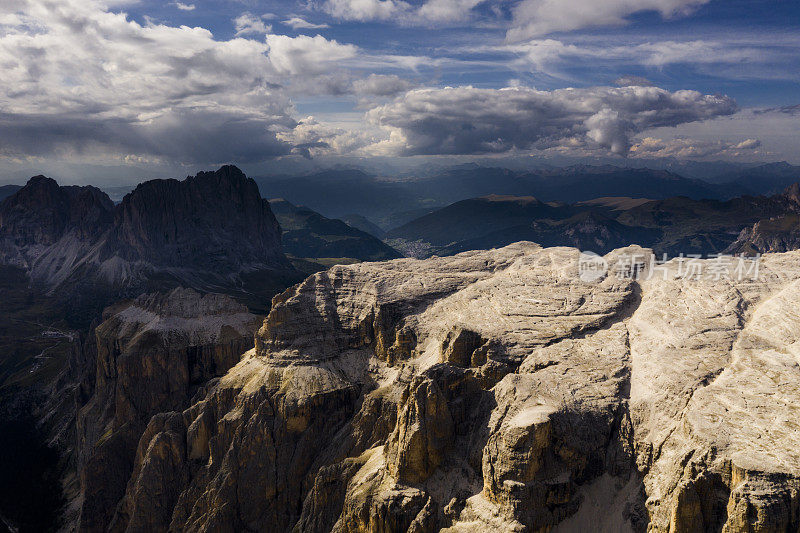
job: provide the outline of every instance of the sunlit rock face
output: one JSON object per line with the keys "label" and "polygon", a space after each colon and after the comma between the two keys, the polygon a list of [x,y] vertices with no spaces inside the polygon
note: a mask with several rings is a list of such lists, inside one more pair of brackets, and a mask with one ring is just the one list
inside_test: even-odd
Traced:
{"label": "sunlit rock face", "polygon": [[787,209],[786,213],[761,220],[749,227],[743,228],[736,240],[725,251],[729,253],[753,255],[762,253],[791,251],[800,249],[800,215],[798,215],[796,207],[800,204],[800,183],[795,183],[784,190],[781,194],[773,198],[782,199],[795,209]]}
{"label": "sunlit rock face", "polygon": [[255,346],[218,381],[211,381],[185,410],[169,407],[150,419],[138,443],[126,488],[109,520],[111,530],[238,531],[727,531],[797,531],[800,518],[800,367],[800,312],[800,252],[764,256],[755,273],[686,277],[686,266],[676,259],[654,272],[636,262],[650,252],[633,246],[604,256],[607,275],[580,276],[578,250],[519,243],[504,248],[441,258],[339,266],[313,276],[274,299],[273,308],[255,336]]}
{"label": "sunlit rock face", "polygon": [[261,319],[227,296],[215,294],[202,295],[192,289],[177,289],[165,294],[148,294],[106,309],[103,322],[95,329],[97,355],[92,395],[78,413],[78,467],[81,478],[82,498],[79,527],[83,530],[102,530],[109,526],[117,504],[124,494],[133,469],[138,442],[149,435],[146,431],[151,418],[163,411],[181,410],[192,404],[195,396],[203,396],[209,381],[222,375],[239,362],[241,354],[253,346],[253,335]]}

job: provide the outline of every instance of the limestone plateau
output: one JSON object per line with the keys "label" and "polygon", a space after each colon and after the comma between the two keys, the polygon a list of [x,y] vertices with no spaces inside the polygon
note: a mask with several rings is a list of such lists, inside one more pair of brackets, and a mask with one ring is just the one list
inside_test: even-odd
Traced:
{"label": "limestone plateau", "polygon": [[[85,434],[83,479],[115,479],[105,490],[84,491],[79,529],[85,531],[245,531],[350,532],[508,531],[795,532],[800,522],[800,252],[764,255],[757,279],[686,279],[677,276],[678,261],[669,262],[667,274],[638,280],[611,275],[591,283],[578,277],[579,251],[569,248],[544,248],[525,242],[490,251],[468,252],[450,257],[338,266],[312,276],[275,298],[271,311],[254,336],[254,347],[232,362],[229,354],[255,327],[243,311],[216,299],[204,305],[218,319],[203,321],[194,312],[199,294],[173,294],[183,305],[146,297],[127,309],[114,309],[97,331],[98,354],[95,399],[81,413]],[[631,246],[604,256],[612,269],[645,250]]]}

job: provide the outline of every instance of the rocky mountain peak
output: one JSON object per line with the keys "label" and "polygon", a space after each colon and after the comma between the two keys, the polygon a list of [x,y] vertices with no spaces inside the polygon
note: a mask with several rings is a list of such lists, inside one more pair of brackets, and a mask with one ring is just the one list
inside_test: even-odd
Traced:
{"label": "rocky mountain peak", "polygon": [[111,222],[112,216],[113,204],[106,194],[93,186],[61,186],[53,179],[40,175],[31,178],[27,184],[0,204],[0,236],[8,238],[20,246],[35,244],[42,245],[51,245],[63,237],[65,233],[72,231],[82,238],[101,232]]}
{"label": "rocky mountain peak", "polygon": [[190,266],[218,272],[234,270],[251,265],[283,265],[285,261],[280,250],[280,227],[271,210],[267,201],[261,198],[257,184],[234,166],[225,166],[214,172],[203,172],[182,181],[172,179],[147,181],[141,184],[123,199],[117,210],[115,220],[117,254],[128,260],[143,260],[159,266]]}
{"label": "rocky mountain peak", "polygon": [[796,182],[787,187],[783,192],[783,196],[791,200],[797,204],[800,204],[800,183]]}
{"label": "rocky mountain peak", "polygon": [[87,316],[86,308],[98,310],[117,298],[184,285],[207,290],[261,293],[268,299],[285,283],[283,276],[293,279],[295,272],[283,253],[281,245],[281,229],[266,200],[262,199],[257,185],[236,167],[226,166],[214,172],[203,172],[183,180],[159,179],[142,183],[115,206],[107,195],[95,187],[59,186],[54,180],[41,176],[33,177],[28,184],[0,204],[0,262],[24,269],[32,280],[68,301],[74,316]]}
{"label": "rocky mountain peak", "polygon": [[30,178],[25,186],[30,190],[41,189],[49,190],[53,190],[59,187],[59,186],[56,180],[47,177],[43,175],[37,175]]}
{"label": "rocky mountain peak", "polygon": [[[227,296],[216,294],[201,294],[191,289],[179,288],[169,292],[142,295],[132,301],[120,303],[106,310],[103,322],[96,328],[97,366],[92,396],[79,412],[76,430],[85,446],[80,459],[86,502],[81,510],[79,531],[102,531],[115,511],[117,501],[125,495],[127,476],[138,477],[139,472],[133,471],[138,442],[145,432],[151,417],[166,409],[179,411],[189,406],[192,398],[209,380],[225,374],[253,344],[253,335],[261,319]],[[144,511],[158,521],[162,514],[151,508]],[[145,526],[140,530],[154,530]]]}
{"label": "rocky mountain peak", "polygon": [[798,249],[800,245],[800,195],[800,183],[795,182],[784,189],[781,194],[771,198],[785,204],[785,212],[777,216],[762,219],[751,226],[742,229],[737,239],[726,249],[727,253],[752,255],[770,252],[784,252]]}
{"label": "rocky mountain peak", "polygon": [[204,171],[199,173],[194,179],[213,179],[221,181],[226,181],[232,183],[247,181],[247,177],[239,168],[234,165],[224,165],[216,171]]}

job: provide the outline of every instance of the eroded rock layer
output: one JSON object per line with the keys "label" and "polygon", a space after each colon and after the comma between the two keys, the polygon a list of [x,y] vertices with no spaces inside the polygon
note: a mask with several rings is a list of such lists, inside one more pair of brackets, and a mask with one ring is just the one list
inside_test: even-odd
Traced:
{"label": "eroded rock layer", "polygon": [[[585,282],[579,275],[579,251],[520,243],[497,250],[464,253],[453,257],[340,266],[315,275],[277,297],[250,350],[226,375],[202,389],[188,410],[170,406],[150,419],[139,440],[124,493],[114,508],[108,527],[115,531],[557,531],[797,531],[800,526],[800,311],[800,252],[764,256],[755,273],[686,277],[686,266],[677,259],[650,272],[646,250],[630,247],[606,255],[610,274]],[[638,280],[627,274],[645,272]]]}
{"label": "eroded rock layer", "polygon": [[97,358],[93,393],[78,415],[79,465],[83,494],[80,512],[80,529],[87,531],[105,530],[109,525],[132,473],[138,442],[146,437],[151,417],[163,411],[182,410],[192,404],[195,396],[202,397],[210,381],[224,374],[240,360],[241,354],[253,345],[253,334],[261,319],[227,296],[212,294],[202,295],[191,289],[175,289],[169,293],[144,295],[106,310],[104,322],[96,328]]}

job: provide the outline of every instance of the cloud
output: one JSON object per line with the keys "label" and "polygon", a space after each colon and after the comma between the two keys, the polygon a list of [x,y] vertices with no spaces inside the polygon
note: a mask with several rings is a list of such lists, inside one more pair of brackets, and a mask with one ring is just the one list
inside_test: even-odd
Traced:
{"label": "cloud", "polygon": [[686,14],[711,0],[589,0],[524,0],[514,7],[511,27],[507,33],[507,39],[513,43],[533,38],[545,36],[556,32],[576,30],[590,27],[623,25],[627,22],[626,17],[642,11],[656,11],[666,18]]}
{"label": "cloud", "polygon": [[[233,114],[222,110],[179,108],[145,122],[121,118],[101,119],[79,115],[0,115],[0,153],[6,157],[54,156],[67,158],[99,153],[114,154],[134,154],[138,157],[150,156],[183,163],[213,163],[237,161],[244,163],[263,160],[290,153],[292,147],[281,140],[266,126],[262,117]],[[294,128],[295,122],[285,115],[271,124],[287,129]]]}
{"label": "cloud", "polygon": [[630,86],[640,86],[645,87],[654,85],[649,79],[639,76],[630,75],[626,75],[616,79],[613,83],[617,86],[623,87]]}
{"label": "cloud", "polygon": [[482,89],[470,87],[412,90],[389,104],[376,107],[367,112],[367,119],[387,131],[390,138],[367,148],[372,152],[403,155],[425,155],[498,153],[565,146],[594,146],[625,156],[631,146],[633,136],[650,128],[671,126],[733,114],[738,108],[729,97],[704,95],[695,91],[670,92],[656,87],[603,87],[541,91],[524,87],[500,89]]}
{"label": "cloud", "polygon": [[319,35],[312,37],[303,35],[295,37],[291,37],[283,35],[268,35],[266,41],[269,51],[270,60],[274,68],[280,73],[286,75],[304,76],[322,74],[332,69],[341,61],[355,57],[358,51],[356,46],[348,44],[341,44],[334,40],[329,40]]}
{"label": "cloud", "polygon": [[192,11],[196,9],[196,8],[195,4],[187,4],[180,2],[175,2],[174,4],[179,10],[186,11]]}
{"label": "cloud", "polygon": [[380,96],[393,96],[411,89],[415,86],[411,81],[401,78],[395,75],[381,75],[372,73],[364,79],[354,81],[353,86],[354,92],[359,95]]}
{"label": "cloud", "polygon": [[294,147],[292,152],[308,158],[330,154],[347,154],[355,152],[372,143],[377,142],[377,140],[360,131],[355,131],[338,128],[319,123],[312,115],[299,121],[296,127],[291,130],[277,134],[279,139]]}
{"label": "cloud", "polygon": [[748,61],[758,61],[764,58],[763,48],[748,46],[743,46],[741,42],[736,45],[705,40],[693,40],[691,41],[664,41],[640,44],[633,47],[613,47],[607,52],[608,56],[622,59],[626,57],[639,58],[643,64],[658,67],[669,64],[684,63],[731,63],[738,64]]}
{"label": "cloud", "polygon": [[248,12],[244,12],[233,20],[236,32],[235,34],[237,37],[251,34],[262,35],[271,32],[271,26],[266,24],[261,17],[256,16]]}
{"label": "cloud", "polygon": [[416,13],[417,18],[430,23],[443,22],[458,22],[468,20],[472,10],[485,0],[429,0],[420,7]]}
{"label": "cloud", "polygon": [[761,142],[757,139],[747,139],[739,143],[734,145],[733,148],[739,150],[746,150],[755,149],[761,147]]}
{"label": "cloud", "polygon": [[329,28],[329,24],[315,24],[311,23],[300,17],[295,16],[283,21],[282,24],[289,26],[295,30],[302,29],[320,29]]}
{"label": "cloud", "polygon": [[363,21],[382,20],[386,20],[410,9],[410,5],[400,0],[327,0],[323,5],[324,11],[337,18],[345,20]]}
{"label": "cloud", "polygon": [[94,0],[60,0],[56,10],[48,0],[15,0],[14,4],[0,3],[0,19],[4,23],[0,38],[0,62],[4,70],[0,82],[0,157],[57,156],[77,158],[134,155],[141,157],[155,156],[180,162],[214,162],[261,160],[291,152],[293,147],[277,135],[296,128],[295,109],[286,87],[313,85],[316,79],[328,79],[340,59],[354,56],[358,49],[319,37],[269,36],[263,40],[240,38],[219,41],[206,29],[153,23],[140,24]]}
{"label": "cloud", "polygon": [[[318,35],[280,36],[270,32],[269,16],[244,13],[235,20],[236,37],[225,39],[201,27],[175,26],[145,18],[140,23],[118,10],[131,0],[114,0],[114,11],[103,0],[59,0],[56,10],[52,0],[9,0],[0,4],[0,157],[125,157],[191,163],[261,160],[294,152],[306,155],[351,153],[404,155],[501,153],[553,148],[638,154],[648,151],[702,150],[704,144],[643,146],[640,136],[698,138],[702,132],[652,131],[729,115],[737,109],[732,99],[689,91],[667,92],[631,75],[617,81],[623,86],[537,91],[523,85],[507,89],[477,89],[472,87],[415,89],[416,83],[402,75],[481,64],[497,66],[498,49],[525,67],[540,65],[544,69],[575,58],[594,64],[601,60],[626,66],[635,61],[656,67],[675,61],[718,62],[722,58],[733,68],[759,55],[759,47],[700,41],[657,41],[624,46],[588,40],[574,45],[550,38],[486,49],[490,58],[483,62],[461,49],[451,57],[418,57],[369,51]],[[392,20],[422,24],[417,17],[424,12],[430,19],[468,20],[479,1],[329,0],[333,4],[376,18],[389,9]],[[748,112],[748,119],[737,122],[739,141],[723,147],[731,154],[759,151],[750,142],[761,138],[772,150],[774,139],[764,132],[783,119],[780,137],[786,145],[797,136],[796,108],[789,107]],[[292,96],[319,104],[320,95],[347,95],[334,101],[371,108],[362,122],[350,117],[332,126],[310,118],[299,120]],[[740,113],[724,124],[722,119],[709,135],[723,136]],[[755,116],[765,119],[762,131],[752,131]]]}
{"label": "cloud", "polygon": [[[629,43],[623,46],[604,42],[593,44],[572,44],[553,39],[535,39],[523,43],[501,47],[494,51],[503,50],[517,54],[522,58],[518,65],[531,64],[537,71],[558,75],[560,66],[568,65],[573,67],[578,64],[592,65],[596,66],[599,61],[609,65],[618,65],[626,67],[632,64],[658,68],[674,64],[701,65],[714,66],[718,73],[720,65],[729,65],[737,71],[730,74],[736,77],[748,76],[752,69],[762,67],[776,52],[768,42],[699,40],[681,41],[650,41],[642,43]],[[784,64],[789,61],[784,50],[774,58]],[[790,71],[782,76],[797,77],[796,73]],[[634,79],[628,75],[626,79]],[[741,66],[749,65],[747,69]]]}
{"label": "cloud", "polygon": [[774,113],[778,113],[795,116],[800,115],[800,104],[793,105],[789,105],[756,110],[753,112],[757,115]]}
{"label": "cloud", "polygon": [[402,24],[427,26],[433,24],[462,22],[470,19],[473,9],[487,0],[428,0],[420,5],[416,6],[402,0],[326,0],[322,5],[322,10],[339,19],[355,21],[385,21],[392,20]]}
{"label": "cloud", "polygon": [[665,140],[660,138],[646,137],[634,144],[630,151],[632,156],[642,158],[718,159],[722,157],[727,158],[750,158],[763,153],[758,150],[763,145],[759,139],[748,139],[738,142],[700,140],[683,138],[669,139]]}

